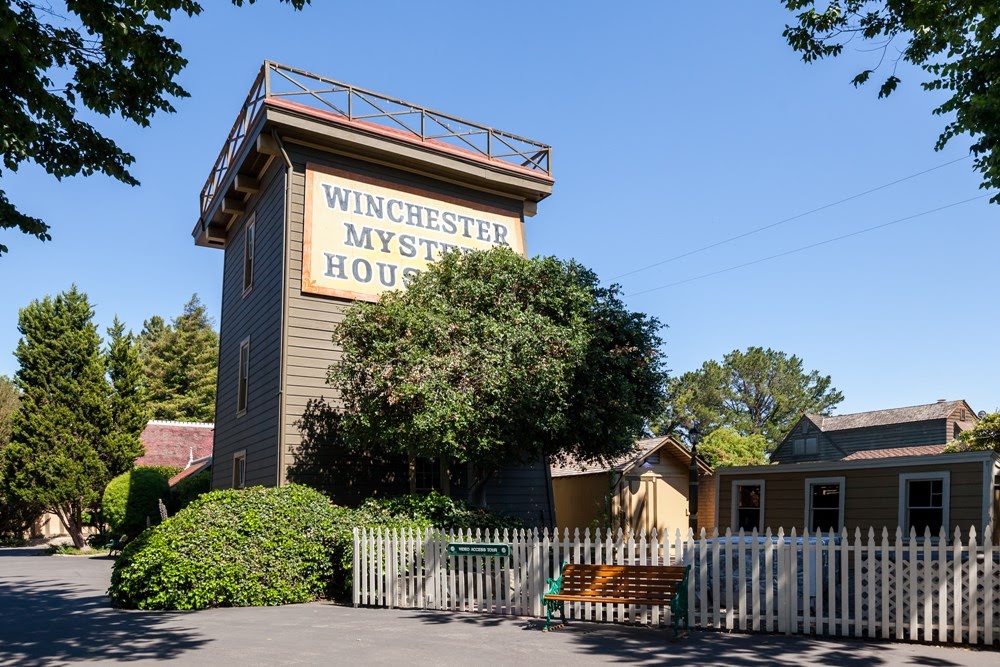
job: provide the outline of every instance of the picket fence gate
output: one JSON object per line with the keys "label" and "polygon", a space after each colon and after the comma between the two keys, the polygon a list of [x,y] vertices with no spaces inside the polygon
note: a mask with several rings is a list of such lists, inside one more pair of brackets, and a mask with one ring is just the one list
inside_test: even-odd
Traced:
{"label": "picket fence gate", "polygon": [[[461,611],[539,617],[545,615],[540,596],[547,590],[547,578],[558,576],[562,563],[663,565],[690,564],[688,623],[693,627],[752,632],[773,632],[987,645],[1000,644],[1000,550],[993,547],[988,532],[980,545],[973,527],[964,542],[958,528],[950,539],[943,530],[937,535],[882,531],[877,540],[875,530],[816,534],[778,531],[726,533],[643,532],[516,530],[512,531],[355,528],[354,533],[353,603],[363,605]],[[672,622],[669,607],[580,603],[566,603],[566,617],[577,620],[664,625]],[[510,546],[510,557],[449,555],[449,543],[503,544]]]}

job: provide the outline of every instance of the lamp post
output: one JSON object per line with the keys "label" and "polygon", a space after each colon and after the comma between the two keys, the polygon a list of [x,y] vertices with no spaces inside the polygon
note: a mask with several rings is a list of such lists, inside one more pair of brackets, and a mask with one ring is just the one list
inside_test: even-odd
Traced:
{"label": "lamp post", "polygon": [[697,461],[697,445],[700,438],[700,430],[697,426],[693,426],[688,429],[688,433],[691,444],[691,458],[689,472],[689,527],[693,534],[697,535],[698,525],[699,481],[699,471]]}

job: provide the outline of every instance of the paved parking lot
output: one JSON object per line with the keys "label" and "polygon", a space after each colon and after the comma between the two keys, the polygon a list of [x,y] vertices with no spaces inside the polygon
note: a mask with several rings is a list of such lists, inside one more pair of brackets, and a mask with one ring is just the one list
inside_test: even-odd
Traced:
{"label": "paved parking lot", "polygon": [[106,595],[112,561],[106,557],[37,556],[25,549],[0,549],[0,665],[40,665],[175,662],[186,665],[310,665],[314,664],[489,665],[635,663],[639,664],[756,666],[771,665],[920,665],[935,666],[1000,664],[999,653],[947,647],[815,639],[769,635],[744,635],[696,632],[686,639],[671,641],[670,631],[581,623],[550,633],[541,633],[538,620],[409,610],[360,609],[324,603],[265,608],[216,609],[190,613],[121,611],[110,607]]}

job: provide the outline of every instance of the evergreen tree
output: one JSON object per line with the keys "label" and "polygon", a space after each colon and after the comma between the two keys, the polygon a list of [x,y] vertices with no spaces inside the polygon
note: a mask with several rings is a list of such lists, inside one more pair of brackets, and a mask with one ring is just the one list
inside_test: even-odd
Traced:
{"label": "evergreen tree", "polygon": [[165,401],[168,395],[164,379],[165,375],[163,357],[163,348],[168,326],[160,315],[155,315],[144,322],[142,330],[137,338],[139,355],[143,373],[145,393],[148,402],[147,406],[153,418],[158,418],[154,406]]}
{"label": "evergreen tree", "polygon": [[668,400],[664,411],[654,428],[659,435],[676,434],[691,443],[694,431],[705,437],[720,427],[728,427],[743,437],[761,435],[769,442],[769,452],[778,444],[794,423],[804,412],[827,414],[843,400],[843,394],[832,385],[830,376],[823,376],[815,370],[806,373],[801,358],[768,348],[750,347],[745,351],[735,350],[725,355],[722,363],[710,359],[699,369],[671,379],[667,388]]}
{"label": "evergreen tree", "polygon": [[161,317],[155,316],[146,321],[139,338],[140,356],[146,381],[149,411],[154,419],[185,421],[214,421],[219,339],[196,293],[185,306],[182,314],[167,326]]}
{"label": "evergreen tree", "polygon": [[20,503],[42,507],[56,514],[78,548],[85,547],[82,530],[84,512],[99,501],[100,494],[110,477],[107,462],[112,459],[107,450],[111,424],[105,364],[100,351],[101,342],[87,297],[73,286],[68,292],[31,303],[20,311],[18,326],[21,336],[15,354],[20,364],[15,380],[21,392],[21,407],[14,419],[11,441],[4,453],[4,479],[11,496]]}
{"label": "evergreen tree", "polygon": [[145,453],[140,438],[148,420],[142,368],[137,340],[130,331],[126,334],[124,324],[116,317],[108,330],[109,342],[106,362],[111,391],[109,404],[112,430],[109,436],[107,449],[108,457],[106,463],[110,476],[116,476],[132,468],[136,459]]}
{"label": "evergreen tree", "polygon": [[14,383],[6,376],[0,375],[0,452],[10,439],[13,418],[19,407],[20,401],[20,393]]}

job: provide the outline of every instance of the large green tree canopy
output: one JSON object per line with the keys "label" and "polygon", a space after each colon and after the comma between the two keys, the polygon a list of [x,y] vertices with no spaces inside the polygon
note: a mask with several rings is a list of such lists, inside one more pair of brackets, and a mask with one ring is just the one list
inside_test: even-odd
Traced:
{"label": "large green tree canopy", "polygon": [[508,249],[497,248],[486,252],[450,252],[410,282],[406,290],[385,293],[377,303],[355,302],[335,331],[334,342],[343,349],[343,360],[330,368],[329,381],[341,391],[347,426],[357,446],[474,464],[475,477],[470,485],[469,500],[482,505],[481,491],[490,475],[505,465],[550,456],[570,455],[592,461],[628,453],[661,403],[664,380],[657,320],[625,309],[616,286],[602,287],[594,273],[576,263],[549,258],[524,259]]}
{"label": "large green tree canopy", "polygon": [[196,293],[183,308],[183,312],[167,325],[161,316],[154,316],[146,321],[138,339],[139,353],[150,415],[155,419],[197,422],[209,422],[214,421],[219,339],[203,304]]}
{"label": "large green tree canopy", "polygon": [[[0,128],[0,148],[5,169],[16,171],[22,162],[33,162],[58,179],[100,172],[131,186],[139,183],[128,170],[135,158],[77,114],[85,110],[109,117],[118,116],[145,127],[158,111],[174,112],[170,99],[189,96],[175,80],[187,62],[181,55],[181,45],[164,34],[164,26],[179,12],[193,17],[203,11],[200,4],[191,0],[87,0],[53,4],[28,0],[8,0],[0,5]],[[0,189],[0,229],[16,228],[41,240],[51,239],[47,223],[21,211]],[[310,0],[280,0],[300,10]],[[234,5],[253,4],[256,0],[232,0]],[[0,243],[0,256],[8,249]]]}
{"label": "large green tree canopy", "polygon": [[722,362],[711,360],[705,362],[700,369],[672,378],[668,386],[667,409],[657,425],[657,431],[662,434],[677,434],[690,440],[692,435],[707,436],[720,427],[728,427],[741,436],[763,435],[772,450],[803,412],[826,414],[844,399],[842,393],[831,386],[831,378],[816,371],[805,372],[801,358],[768,348],[750,347],[745,351],[735,350],[725,355]]}
{"label": "large green tree canopy", "polygon": [[[61,294],[34,301],[19,312],[18,328],[21,335],[15,354],[20,365],[14,380],[21,391],[21,405],[14,417],[11,440],[3,452],[4,483],[9,497],[22,505],[40,507],[57,514],[77,547],[83,547],[83,515],[98,501],[108,479],[130,468],[142,450],[138,437],[143,425],[134,419],[118,418],[141,410],[141,399],[136,398],[136,375],[123,372],[122,358],[134,358],[133,345],[118,323],[112,329],[111,357],[101,351],[101,341],[87,296],[75,287]],[[138,399],[139,407],[125,407]]]}
{"label": "large green tree canopy", "polygon": [[20,392],[12,380],[5,376],[0,375],[0,451],[6,445],[10,438],[13,418],[19,407],[20,403]]}
{"label": "large green tree canopy", "polygon": [[[879,98],[889,96],[901,82],[897,61],[906,61],[923,69],[930,77],[920,85],[926,90],[946,90],[951,96],[933,112],[948,119],[936,145],[938,151],[957,135],[968,134],[974,139],[971,146],[975,168],[983,174],[982,187],[1000,189],[1000,65],[1000,4],[995,0],[836,0],[819,3],[815,0],[782,0],[785,6],[796,14],[797,24],[787,25],[783,34],[789,44],[807,62],[840,55],[848,43],[854,41],[860,50],[868,51],[872,61],[852,79],[855,86],[863,85],[880,68],[887,71],[878,92]],[[992,203],[1000,203],[999,193],[990,198]]]}

